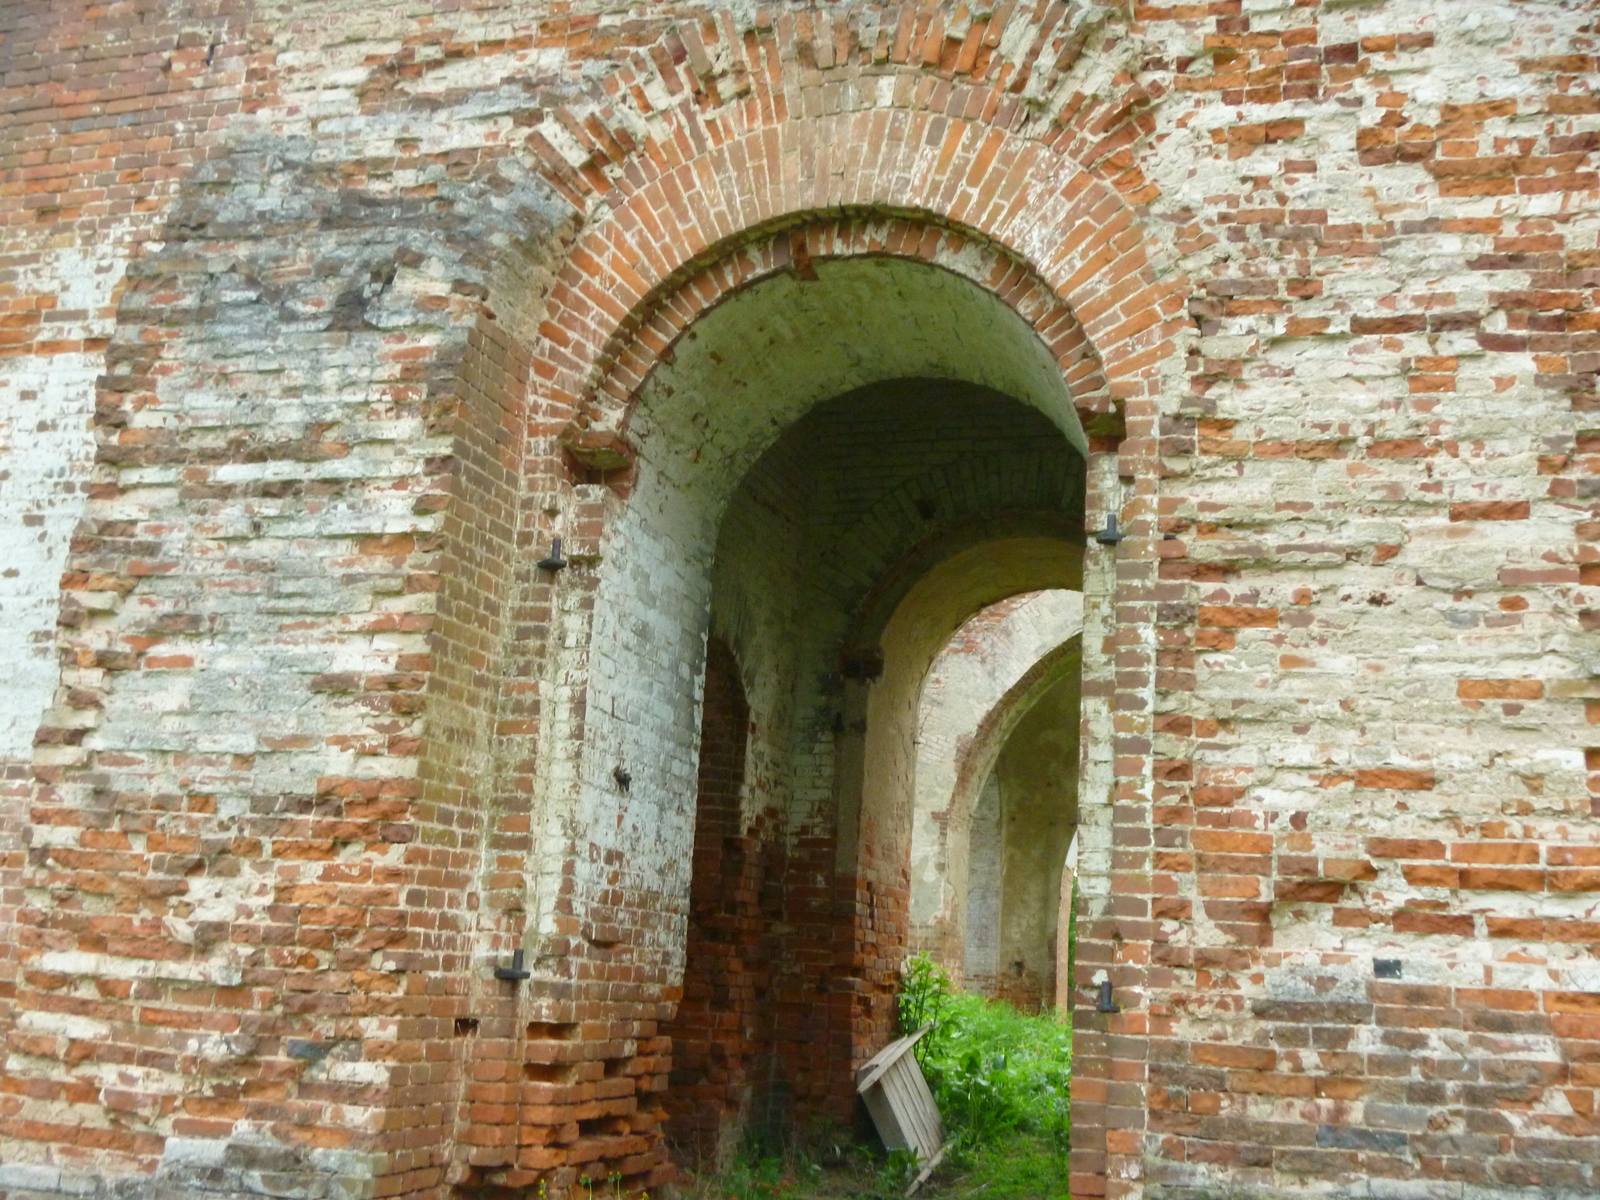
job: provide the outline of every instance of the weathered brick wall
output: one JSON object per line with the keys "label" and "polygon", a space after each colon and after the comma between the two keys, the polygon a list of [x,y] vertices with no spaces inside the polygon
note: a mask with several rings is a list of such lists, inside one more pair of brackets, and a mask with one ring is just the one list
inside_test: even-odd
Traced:
{"label": "weathered brick wall", "polygon": [[0,204],[0,534],[0,658],[7,684],[0,691],[0,1027],[9,1021],[14,912],[22,901],[19,876],[27,836],[31,746],[59,679],[55,627],[67,548],[89,486],[94,447],[95,378],[101,373],[127,260],[156,232],[148,215],[169,198],[188,165],[202,160],[218,139],[211,123],[238,109],[243,89],[246,42],[227,5],[129,4],[121,21],[103,22],[90,4],[11,4],[1,16],[0,155],[6,188]]}
{"label": "weathered brick wall", "polygon": [[782,815],[770,809],[748,825],[743,819],[750,713],[743,695],[739,663],[724,645],[709,643],[702,710],[697,806],[682,998],[671,1022],[662,1028],[673,1045],[673,1070],[664,1102],[670,1118],[666,1133],[691,1166],[716,1166],[733,1150],[747,1122],[763,1117],[751,1108],[767,1101],[775,998],[773,986],[774,925],[782,919],[782,839],[774,836]]}
{"label": "weathered brick wall", "polygon": [[[1595,1191],[1597,779],[1593,742],[1594,478],[1597,72],[1593,7],[1575,0],[1222,0],[1201,4],[648,6],[635,15],[532,2],[396,9],[352,2],[80,6],[39,0],[0,12],[1,652],[0,870],[1,1188],[45,1194],[156,1174],[172,1188],[248,1191],[253,1170],[388,1195],[571,1183],[581,1171],[664,1179],[655,1118],[682,918],[617,840],[691,827],[689,808],[618,831],[614,751],[592,701],[633,696],[606,674],[616,612],[655,585],[601,577],[647,471],[556,440],[626,438],[645,381],[717,299],[770,274],[873,253],[941,264],[1015,309],[1069,386],[1090,432],[1089,523],[1118,510],[1129,540],[1091,555],[1085,585],[1086,802],[1080,995],[1109,972],[1123,1012],[1079,1015],[1077,1192],[1278,1195],[1364,1187],[1367,1176],[1534,1197]],[[837,930],[838,831],[817,818],[816,797],[794,797],[789,895]],[[662,775],[693,794],[694,679],[653,696],[680,751]],[[521,938],[541,974],[520,991],[488,977]],[[581,557],[558,576],[532,566],[558,532]],[[1043,386],[1032,367],[972,381],[1022,395]],[[683,596],[708,595],[704,562],[683,568]]]}
{"label": "weathered brick wall", "polygon": [[[1593,13],[1579,5],[1255,6],[1199,22],[1182,10],[1149,10],[1163,79],[1174,89],[1152,177],[1173,202],[1185,198],[1218,248],[1197,275],[1189,394],[1162,423],[1165,486],[1157,618],[1162,638],[1150,913],[1166,932],[1151,961],[1151,1129],[1162,1149],[1148,1176],[1178,1194],[1203,1194],[1219,1172],[1270,1191],[1313,1178],[1423,1178],[1469,1189],[1574,1194],[1595,1190],[1593,880],[1577,867],[1598,853],[1595,795],[1583,763],[1591,656],[1582,627],[1593,493],[1578,436],[1594,403],[1595,75]],[[1191,153],[1205,168],[1180,182]]]}

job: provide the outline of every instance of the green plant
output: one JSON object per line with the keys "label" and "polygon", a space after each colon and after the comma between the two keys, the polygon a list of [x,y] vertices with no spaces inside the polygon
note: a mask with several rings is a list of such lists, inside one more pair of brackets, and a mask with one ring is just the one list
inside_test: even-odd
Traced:
{"label": "green plant", "polygon": [[931,1018],[936,1028],[918,1044],[928,1048],[919,1058],[953,1142],[953,1158],[970,1166],[984,1150],[1022,1133],[1064,1153],[1070,1134],[1071,1028],[1052,1013],[1029,1017],[1004,1003],[953,991],[946,975],[934,965],[913,959],[906,971],[907,990],[902,993],[902,1021]]}
{"label": "green plant", "polygon": [[[682,1193],[686,1200],[903,1200],[907,1184],[915,1176],[918,1165],[908,1151],[884,1155],[879,1148],[863,1145],[827,1130],[814,1130],[779,1145],[766,1138],[748,1138],[730,1162],[697,1178]],[[918,1193],[932,1200],[933,1192]]]}
{"label": "green plant", "polygon": [[926,1025],[932,1026],[928,1034],[921,1039],[914,1050],[919,1062],[925,1064],[939,1042],[946,1016],[955,993],[950,977],[927,953],[919,953],[908,958],[902,970],[901,986],[896,998],[899,1029],[902,1036],[915,1033]]}
{"label": "green plant", "polygon": [[891,1193],[901,1193],[915,1177],[919,1168],[919,1160],[916,1152],[905,1149],[896,1149],[891,1151],[882,1172],[884,1184]]}
{"label": "green plant", "polygon": [[1016,1134],[990,1146],[983,1147],[972,1154],[969,1173],[946,1194],[953,1200],[1068,1200],[1069,1165],[1066,1147],[1031,1134]]}
{"label": "green plant", "polygon": [[[620,1172],[612,1171],[606,1177],[606,1189],[599,1200],[625,1200],[622,1183],[623,1178]],[[594,1178],[584,1174],[578,1181],[584,1191],[582,1200],[595,1200],[596,1195]],[[543,1198],[547,1193],[546,1184],[541,1180],[539,1195]],[[648,1200],[648,1193],[644,1192],[640,1194],[640,1200]]]}

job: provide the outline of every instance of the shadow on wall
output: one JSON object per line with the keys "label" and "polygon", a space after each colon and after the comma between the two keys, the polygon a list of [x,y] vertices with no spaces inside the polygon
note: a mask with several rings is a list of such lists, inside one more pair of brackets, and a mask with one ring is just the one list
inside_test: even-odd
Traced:
{"label": "shadow on wall", "polygon": [[702,714],[697,807],[683,993],[674,1018],[662,1031],[672,1038],[673,1064],[665,1105],[668,1115],[666,1133],[677,1159],[697,1168],[727,1160],[734,1135],[754,1117],[751,1102],[768,1091],[760,1085],[769,1077],[773,1015],[772,976],[776,924],[782,913],[781,815],[768,807],[746,826],[742,812],[750,712],[734,655],[720,640],[708,643]]}

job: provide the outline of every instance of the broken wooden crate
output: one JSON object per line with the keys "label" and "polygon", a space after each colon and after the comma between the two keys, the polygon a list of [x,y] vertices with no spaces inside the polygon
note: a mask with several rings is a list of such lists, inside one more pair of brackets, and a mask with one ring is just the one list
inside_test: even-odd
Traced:
{"label": "broken wooden crate", "polygon": [[943,1130],[939,1112],[912,1049],[933,1027],[928,1025],[912,1034],[894,1041],[857,1070],[857,1089],[865,1102],[882,1141],[890,1151],[905,1150],[915,1154],[919,1170],[906,1192],[914,1191],[936,1168],[944,1155]]}

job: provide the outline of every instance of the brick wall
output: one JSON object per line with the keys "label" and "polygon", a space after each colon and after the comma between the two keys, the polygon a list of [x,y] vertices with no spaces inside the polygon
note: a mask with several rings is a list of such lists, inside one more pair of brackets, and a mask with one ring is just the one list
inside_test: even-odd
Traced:
{"label": "brick wall", "polygon": [[[1190,135],[1214,146],[1207,223],[1232,249],[1209,266],[1190,307],[1199,324],[1187,401],[1163,423],[1163,446],[1186,479],[1163,500],[1160,668],[1168,693],[1157,719],[1152,916],[1174,924],[1155,952],[1150,1128],[1163,1150],[1149,1177],[1175,1194],[1202,1194],[1217,1171],[1266,1189],[1355,1176],[1436,1180],[1439,1186],[1553,1194],[1593,1188],[1588,1049],[1576,1039],[1596,985],[1563,930],[1589,904],[1552,877],[1497,874],[1512,857],[1549,871],[1597,835],[1579,748],[1588,741],[1577,659],[1587,518],[1576,437],[1594,382],[1578,366],[1590,319],[1582,278],[1595,229],[1593,161],[1582,148],[1593,120],[1592,19],[1555,6],[1487,5],[1473,12],[1392,5],[1374,11],[1281,9],[1219,18],[1206,65],[1177,49],[1197,29],[1177,9],[1157,14],[1179,107],[1196,114],[1242,103],[1239,116]],[[1520,918],[1540,934],[1512,945],[1499,923]],[[1303,399],[1339,395],[1334,411]]]}
{"label": "brick wall", "polygon": [[772,962],[777,924],[783,918],[781,842],[772,836],[779,814],[769,810],[747,828],[742,815],[749,719],[736,659],[724,645],[714,641],[709,645],[703,699],[695,835],[682,999],[664,1031],[672,1040],[673,1070],[665,1100],[669,1118],[667,1133],[685,1162],[714,1165],[726,1158],[752,1116],[752,1106],[769,1101],[774,1003]]}
{"label": "brick wall", "polygon": [[248,48],[228,6],[196,4],[179,13],[160,3],[128,5],[123,22],[101,23],[91,4],[16,4],[0,15],[0,97],[6,116],[0,138],[6,194],[0,205],[0,553],[0,619],[6,687],[0,690],[0,970],[0,1028],[10,1028],[15,928],[29,819],[32,745],[58,681],[58,653],[54,631],[68,546],[89,488],[94,452],[95,379],[101,374],[127,261],[156,232],[148,216],[170,197],[187,164],[202,160],[217,140],[212,124],[240,108]]}
{"label": "brick wall", "polygon": [[[139,0],[107,7],[26,1],[0,13],[0,457],[4,699],[0,704],[1,1189],[53,1195],[127,1177],[174,1189],[249,1191],[252,1171],[390,1195],[552,1186],[615,1168],[635,1187],[667,1176],[656,1126],[689,880],[658,877],[659,847],[691,844],[701,628],[680,622],[649,673],[628,674],[619,613],[658,591],[706,620],[720,493],[690,487],[697,409],[656,403],[730,294],[826,280],[833,262],[893,258],[979,286],[999,306],[935,336],[884,339],[876,370],[932,363],[1087,430],[1087,525],[1116,510],[1129,539],[1085,563],[1085,828],[1079,1005],[1109,975],[1123,1012],[1079,1012],[1075,1192],[1086,1195],[1316,1194],[1382,1179],[1537,1198],[1594,1191],[1596,782],[1593,665],[1597,32],[1590,6],[1558,0],[1222,0],[1201,4],[651,6],[646,16],[529,1],[401,10],[343,0],[203,6]],[[832,350],[838,336],[772,346],[749,370],[799,380],[779,409],[732,405],[697,414],[742,446],[718,474],[724,501],[779,428],[862,379]],[[835,933],[895,890],[858,892],[822,786],[786,797],[789,897]],[[887,986],[888,954],[865,993],[829,992],[831,1029]],[[537,978],[515,989],[488,974],[520,943]],[[671,755],[634,754],[634,716],[670,731]],[[534,567],[557,533],[577,555],[563,573]],[[881,332],[912,296],[880,293]],[[855,970],[844,934],[827,961]]]}

